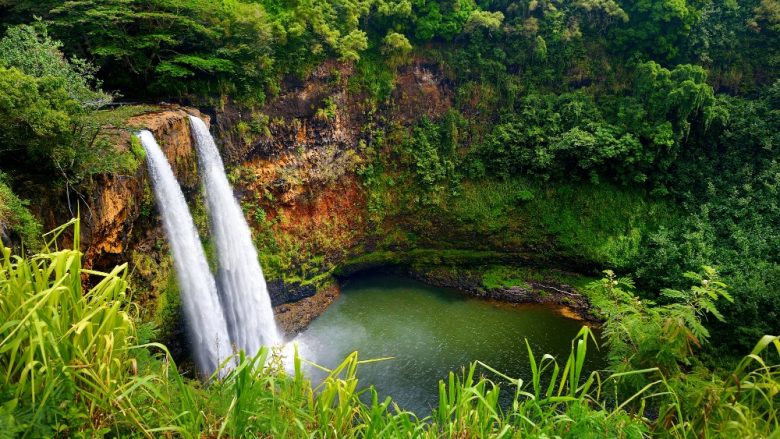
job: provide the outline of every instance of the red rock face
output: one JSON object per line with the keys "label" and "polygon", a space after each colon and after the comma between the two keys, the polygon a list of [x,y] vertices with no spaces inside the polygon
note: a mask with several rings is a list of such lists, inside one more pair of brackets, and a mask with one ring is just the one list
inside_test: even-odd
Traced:
{"label": "red rock face", "polygon": [[394,106],[397,112],[393,118],[407,124],[413,123],[423,117],[434,119],[438,118],[452,106],[450,89],[439,73],[436,65],[418,60],[416,62],[400,71],[396,81],[396,87],[393,93]]}
{"label": "red rock face", "polygon": [[[258,206],[273,224],[271,235],[280,236],[303,250],[303,257],[320,256],[331,266],[360,251],[369,233],[367,195],[357,171],[366,159],[365,144],[371,144],[374,129],[382,130],[387,125],[407,126],[424,116],[434,119],[442,115],[451,104],[449,87],[435,65],[418,60],[398,70],[396,86],[391,98],[379,108],[348,85],[354,72],[351,64],[329,61],[314,70],[305,81],[286,83],[279,96],[260,109],[246,109],[227,101],[215,110],[215,132],[228,170],[239,176],[234,183],[237,195],[247,208],[247,217],[257,233],[265,233],[249,206]],[[83,246],[88,266],[100,269],[130,260],[132,251],[149,252],[162,235],[153,218],[141,219],[141,206],[153,206],[144,165],[135,174],[103,176],[97,181],[88,212],[83,212]],[[170,107],[130,119],[129,125],[151,130],[169,159],[186,195],[191,196],[200,189],[197,170],[197,158],[193,149],[187,115],[196,114],[208,122],[210,118],[190,108]],[[130,133],[117,134],[117,148],[128,148]]]}
{"label": "red rock face", "polygon": [[[93,267],[103,269],[127,260],[126,256],[140,215],[140,209],[144,199],[145,187],[148,183],[146,166],[142,164],[134,175],[105,175],[98,178],[89,208],[81,212],[82,220],[82,248],[85,253],[84,263],[87,268]],[[208,122],[209,119],[194,109],[171,108],[134,117],[127,122],[131,126],[150,130],[155,136],[171,164],[181,184],[186,188],[197,188],[197,158],[194,152],[189,129],[188,114],[195,114]],[[127,132],[117,134],[117,144],[119,148],[128,148],[131,134]]]}
{"label": "red rock face", "polygon": [[[349,86],[349,79],[354,73],[352,64],[329,61],[314,70],[305,81],[288,81],[277,97],[258,110],[243,108],[227,100],[214,110],[214,129],[227,169],[235,176],[234,187],[256,236],[278,241],[281,251],[293,256],[292,270],[315,259],[320,261],[307,268],[304,278],[315,276],[362,252],[375,226],[368,219],[367,194],[357,170],[366,162],[366,145],[370,145],[375,132],[389,126],[409,126],[424,116],[436,120],[451,104],[450,88],[435,66],[418,60],[398,70],[396,86],[389,100],[379,106]],[[170,262],[144,165],[133,175],[107,175],[96,178],[92,193],[86,195],[90,207],[82,209],[82,243],[86,267],[105,270],[130,261],[137,298],[142,307],[153,307],[170,274]],[[194,114],[209,122],[210,118],[193,109],[172,106],[132,118],[127,124],[152,131],[170,162],[192,208],[198,208],[200,186],[196,157],[191,138],[187,114]],[[280,322],[287,333],[298,331],[323,310],[339,292],[336,284],[330,284],[314,296],[299,301],[294,306],[282,305],[276,310],[283,315]],[[130,148],[130,132],[116,133],[118,149]],[[48,222],[53,226],[69,218],[60,205]],[[265,220],[257,216],[259,207]]]}
{"label": "red rock face", "polygon": [[315,69],[305,81],[287,83],[278,97],[262,108],[249,112],[229,103],[216,112],[216,129],[229,162],[239,171],[236,186],[244,203],[261,207],[267,219],[274,223],[273,231],[297,241],[309,255],[323,256],[331,263],[341,262],[349,253],[359,250],[369,232],[366,192],[362,185],[362,179],[356,172],[366,159],[365,145],[372,143],[373,129],[381,130],[390,125],[407,126],[424,117],[438,119],[451,105],[451,90],[435,64],[418,60],[399,69],[394,90],[389,101],[376,108],[366,96],[350,87],[350,79],[355,73],[351,64],[329,61]]}

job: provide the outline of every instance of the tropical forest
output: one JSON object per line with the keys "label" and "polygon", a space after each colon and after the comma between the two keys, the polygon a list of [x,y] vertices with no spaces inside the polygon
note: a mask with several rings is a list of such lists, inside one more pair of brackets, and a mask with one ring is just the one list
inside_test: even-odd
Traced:
{"label": "tropical forest", "polygon": [[0,0],[0,439],[9,438],[759,438],[780,439],[780,0]]}

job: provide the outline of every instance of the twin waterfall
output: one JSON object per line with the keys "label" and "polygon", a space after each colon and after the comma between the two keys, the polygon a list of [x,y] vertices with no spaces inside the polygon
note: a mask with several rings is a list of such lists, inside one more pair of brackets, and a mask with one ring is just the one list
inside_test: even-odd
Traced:
{"label": "twin waterfall", "polygon": [[210,214],[212,235],[217,248],[218,262],[217,282],[223,299],[222,305],[231,339],[238,348],[243,350],[249,355],[254,355],[262,345],[271,346],[280,342],[264,277],[244,214],[233,194],[232,189],[227,179],[219,152],[205,123],[197,117],[190,116],[191,127],[200,163],[208,209]]}
{"label": "twin waterfall", "polygon": [[[248,356],[254,356],[262,346],[274,346],[280,342],[264,277],[253,243],[250,230],[227,179],[217,147],[204,122],[198,118],[190,116],[191,131],[198,155],[210,220],[212,236],[217,252],[217,276],[214,280],[195,226],[180,187],[164,154],[150,131],[142,131],[138,135],[146,152],[150,176],[166,233],[170,243],[180,287],[183,307],[194,351],[194,356],[201,371],[207,375],[217,370],[219,365],[235,351],[243,350]],[[218,373],[224,376],[224,369]]]}

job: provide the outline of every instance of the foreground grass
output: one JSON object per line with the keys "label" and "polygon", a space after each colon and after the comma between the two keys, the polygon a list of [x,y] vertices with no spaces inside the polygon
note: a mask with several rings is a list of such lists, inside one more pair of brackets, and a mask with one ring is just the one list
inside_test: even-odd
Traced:
{"label": "foreground grass", "polygon": [[[772,345],[780,353],[778,337],[765,337],[726,379],[707,374],[706,400],[698,402],[685,392],[700,396],[701,392],[686,388],[684,378],[665,376],[658,367],[612,373],[606,371],[583,374],[583,363],[594,338],[585,327],[572,343],[571,354],[560,362],[548,355],[536,356],[529,348],[532,376],[526,381],[504,375],[479,361],[460,373],[452,373],[439,384],[440,404],[430,417],[422,418],[399,409],[389,398],[381,398],[374,389],[360,387],[355,373],[362,362],[354,352],[315,387],[302,374],[302,359],[295,353],[290,371],[285,370],[279,352],[264,348],[254,359],[239,354],[225,364],[233,369],[223,380],[182,377],[163,345],[147,342],[154,334],[147,325],[138,325],[132,304],[127,298],[125,264],[106,274],[82,269],[80,251],[53,247],[61,228],[48,237],[50,243],[43,253],[24,259],[3,248],[0,263],[0,437],[128,437],[430,437],[626,437],[666,436],[677,437],[778,437],[778,394],[780,383],[777,361],[768,364]],[[502,387],[482,376],[489,371],[511,384]],[[508,407],[498,404],[501,392],[512,392],[512,402]],[[626,393],[626,382],[641,380],[645,386]],[[93,287],[84,292],[82,280],[90,278]],[[74,233],[78,236],[78,223],[73,221]]]}

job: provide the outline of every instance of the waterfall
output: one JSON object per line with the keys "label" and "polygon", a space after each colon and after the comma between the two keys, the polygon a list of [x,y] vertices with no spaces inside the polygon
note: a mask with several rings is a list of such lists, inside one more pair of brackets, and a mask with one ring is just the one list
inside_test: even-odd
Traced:
{"label": "waterfall", "polygon": [[217,281],[231,338],[236,348],[242,349],[250,356],[255,355],[261,346],[276,346],[280,341],[266,284],[253,242],[250,230],[239,204],[234,195],[225,173],[223,163],[215,143],[205,123],[199,118],[190,116],[192,131],[199,159],[212,230],[212,237],[216,246],[218,261]]}
{"label": "waterfall", "polygon": [[194,356],[202,373],[209,375],[232,353],[226,321],[222,312],[215,282],[210,270],[196,229],[181,189],[165,156],[155,140],[151,132],[144,130],[138,134],[146,153],[150,176],[166,233],[171,246],[181,293],[181,299],[194,351]]}

